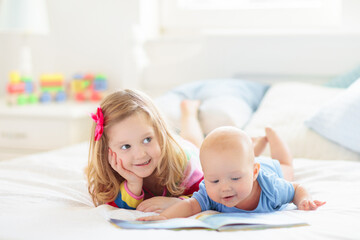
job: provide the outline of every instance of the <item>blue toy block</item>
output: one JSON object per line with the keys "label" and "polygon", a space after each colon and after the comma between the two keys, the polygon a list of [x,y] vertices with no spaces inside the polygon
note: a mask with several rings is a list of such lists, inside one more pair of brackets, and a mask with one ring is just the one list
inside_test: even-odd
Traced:
{"label": "blue toy block", "polygon": [[55,97],[55,101],[59,102],[63,102],[67,100],[66,99],[67,97],[65,92],[63,91],[61,91],[57,93]]}
{"label": "blue toy block", "polygon": [[24,88],[25,92],[26,93],[32,93],[34,90],[34,86],[32,82],[25,82],[25,90]]}
{"label": "blue toy block", "polygon": [[94,83],[94,90],[97,91],[103,91],[107,89],[107,82],[105,81],[99,80],[101,81],[95,80]]}
{"label": "blue toy block", "polygon": [[48,92],[43,92],[41,96],[40,97],[40,102],[45,103],[51,102],[52,101],[52,97],[50,93]]}
{"label": "blue toy block", "polygon": [[79,79],[79,80],[83,79],[83,75],[81,74],[75,74],[73,77],[73,79]]}

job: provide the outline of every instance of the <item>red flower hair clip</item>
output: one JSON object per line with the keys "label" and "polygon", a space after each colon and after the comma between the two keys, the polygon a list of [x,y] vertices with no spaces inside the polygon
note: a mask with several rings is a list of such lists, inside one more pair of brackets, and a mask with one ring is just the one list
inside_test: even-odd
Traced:
{"label": "red flower hair clip", "polygon": [[96,114],[90,113],[91,118],[95,121],[96,125],[95,132],[95,136],[94,140],[97,141],[99,140],[102,135],[103,131],[103,123],[104,125],[103,115],[101,107],[99,107],[97,108],[97,112]]}

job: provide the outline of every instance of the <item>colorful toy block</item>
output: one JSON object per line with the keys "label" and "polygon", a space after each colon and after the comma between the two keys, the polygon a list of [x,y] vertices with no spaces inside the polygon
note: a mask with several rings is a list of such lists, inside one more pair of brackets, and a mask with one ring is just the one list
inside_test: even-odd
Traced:
{"label": "colorful toy block", "polygon": [[20,73],[14,71],[9,74],[9,81],[7,85],[7,100],[8,104],[12,105],[16,104],[21,105],[36,103],[37,101],[37,96],[35,93],[35,86],[30,76],[21,76]]}
{"label": "colorful toy block", "polygon": [[42,74],[39,79],[38,87],[36,88],[32,78],[28,76],[23,76],[17,72],[11,72],[9,75],[9,81],[7,85],[7,98],[9,104],[14,104],[21,105],[37,103],[46,103],[54,101],[59,102],[63,102],[67,100],[67,92],[76,101],[99,101],[103,98],[108,87],[106,75],[98,74],[95,75],[90,73],[74,75],[69,84],[69,88],[67,90],[63,74]]}
{"label": "colorful toy block", "polygon": [[65,91],[65,85],[64,76],[61,74],[42,74],[40,77],[40,92],[41,90],[40,102],[45,103],[54,101],[59,102],[61,102],[66,101],[67,97]]}
{"label": "colorful toy block", "polygon": [[82,74],[84,75],[78,74],[74,75],[72,80],[70,84],[70,89],[72,98],[76,101],[87,101],[89,100],[94,101],[98,101],[102,99],[105,91],[106,91],[108,87],[107,84],[107,79],[104,75],[100,74],[95,75],[88,73],[86,74]]}

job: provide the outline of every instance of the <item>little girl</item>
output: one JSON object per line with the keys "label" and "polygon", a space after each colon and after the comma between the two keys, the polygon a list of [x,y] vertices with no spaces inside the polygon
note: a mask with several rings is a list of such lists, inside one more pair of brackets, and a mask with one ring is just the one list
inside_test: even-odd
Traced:
{"label": "little girl", "polygon": [[187,197],[199,189],[199,183],[204,179],[200,166],[198,148],[181,138],[173,136],[170,132],[165,122],[149,97],[137,91],[123,90],[111,94],[104,99],[98,108],[96,114],[91,114],[94,121],[91,134],[87,173],[88,189],[96,206],[106,203],[115,207],[145,211],[160,212]]}

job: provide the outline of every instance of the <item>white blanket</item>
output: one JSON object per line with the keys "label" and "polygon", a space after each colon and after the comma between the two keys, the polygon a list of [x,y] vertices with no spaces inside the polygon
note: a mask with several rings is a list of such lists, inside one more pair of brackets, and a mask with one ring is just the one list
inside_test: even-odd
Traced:
{"label": "white blanket", "polygon": [[114,208],[106,205],[95,208],[87,191],[84,169],[87,163],[88,144],[84,143],[66,149],[0,162],[0,239],[98,239],[109,238],[118,239],[128,237],[139,239],[148,239],[150,235],[158,239],[178,238],[225,239],[287,239],[360,239],[360,163],[341,160],[333,160],[329,161],[321,160],[295,159],[295,180],[305,185],[314,198],[328,201],[325,205],[315,211],[308,212],[293,210],[294,214],[305,219],[311,226],[248,231],[226,232],[217,232],[202,230],[185,230],[181,231],[161,230],[128,230],[120,229],[109,223],[106,218],[110,216],[131,220],[147,214],[140,212]]}

